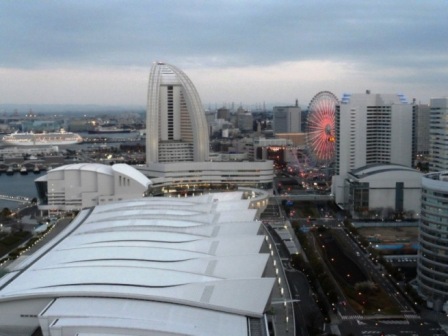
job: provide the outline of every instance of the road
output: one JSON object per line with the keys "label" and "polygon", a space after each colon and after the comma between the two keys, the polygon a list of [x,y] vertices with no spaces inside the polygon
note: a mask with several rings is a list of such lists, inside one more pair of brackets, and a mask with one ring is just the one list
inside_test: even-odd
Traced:
{"label": "road", "polygon": [[296,335],[301,336],[309,335],[307,329],[307,325],[314,323],[322,327],[324,320],[315,301],[307,279],[305,275],[291,267],[289,261],[289,253],[284,243],[274,228],[269,224],[264,225],[274,240],[279,256],[282,261],[285,272],[288,282],[294,309],[294,315],[296,326]]}

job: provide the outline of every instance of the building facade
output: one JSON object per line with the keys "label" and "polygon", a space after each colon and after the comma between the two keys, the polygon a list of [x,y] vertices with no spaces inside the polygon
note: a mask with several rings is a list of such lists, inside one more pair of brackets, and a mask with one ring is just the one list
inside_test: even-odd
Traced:
{"label": "building facade", "polygon": [[448,203],[448,171],[437,173],[431,173],[422,177],[422,199],[421,220],[419,226],[419,251],[417,269],[417,278],[419,291],[426,301],[428,306],[438,311],[443,310],[448,313]]}
{"label": "building facade", "polygon": [[430,109],[429,105],[425,104],[413,104],[413,142],[412,157],[414,161],[417,155],[425,155],[429,154],[429,135],[430,127],[429,129],[430,113]]}
{"label": "building facade", "polygon": [[39,210],[55,213],[67,211],[78,211],[83,208],[134,198],[143,197],[152,182],[136,169],[126,164],[116,164],[112,166],[108,165],[84,163],[86,164],[74,164],[62,166],[51,170],[45,175],[35,180],[39,201]]}
{"label": "building facade", "polygon": [[[154,63],[150,71],[148,94],[146,150],[146,165],[136,167],[154,183],[153,188],[156,194],[163,194],[159,191],[166,187],[182,188],[186,185],[195,186],[199,189],[214,189],[207,186],[213,183],[219,190],[222,186],[250,187],[265,189],[272,189],[273,169],[273,161],[252,162],[248,161],[215,162],[210,160],[209,145],[209,136],[207,124],[199,95],[188,77],[179,69],[171,65],[163,63]],[[246,117],[246,111],[240,107],[241,114]]]}
{"label": "building facade", "polygon": [[209,134],[204,110],[199,96],[193,84],[186,74],[173,65],[157,62],[152,65],[149,77],[146,125],[147,129],[146,146],[146,163],[192,161],[208,161],[209,147]]}
{"label": "building facade", "polygon": [[253,130],[253,118],[252,114],[248,111],[242,109],[238,109],[237,116],[236,115],[237,121],[237,126],[240,130],[244,132],[251,131]]}
{"label": "building facade", "polygon": [[299,106],[297,100],[295,106],[275,106],[273,109],[273,127],[274,133],[297,133],[301,132],[301,110]]}
{"label": "building facade", "polygon": [[448,170],[448,98],[434,98],[430,100],[430,154],[429,167],[430,171],[443,171]]}
{"label": "building facade", "polygon": [[421,189],[421,179],[422,173],[415,169],[399,165],[391,164],[373,164],[355,169],[348,173],[344,183],[344,208],[350,211],[350,213],[356,217],[375,216],[368,219],[374,219],[383,220],[390,216],[389,212],[408,218],[417,218],[420,211]]}
{"label": "building facade", "polygon": [[369,90],[363,94],[344,95],[339,105],[336,106],[335,121],[336,144],[335,149],[335,175],[333,179],[332,189],[338,203],[343,202],[343,186],[347,173],[354,169],[368,165],[381,163],[386,164],[392,163],[412,167],[412,104],[408,103],[403,95],[389,94],[371,94]]}
{"label": "building facade", "polygon": [[193,192],[198,194],[202,192],[206,193],[212,190],[226,190],[239,187],[248,187],[268,190],[272,189],[272,184],[274,176],[273,167],[273,162],[268,160],[254,162],[244,161],[234,161],[224,162],[223,161],[164,163],[152,164],[148,166],[139,166],[136,168],[151,180],[154,195],[163,195],[163,190],[176,189],[184,191],[187,196]]}
{"label": "building facade", "polygon": [[229,109],[225,107],[222,107],[217,110],[217,119],[223,119],[229,121],[231,117],[231,114]]}

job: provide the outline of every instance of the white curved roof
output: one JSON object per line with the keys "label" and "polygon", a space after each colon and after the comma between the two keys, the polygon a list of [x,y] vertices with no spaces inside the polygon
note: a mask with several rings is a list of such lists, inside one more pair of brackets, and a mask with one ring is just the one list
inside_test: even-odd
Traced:
{"label": "white curved roof", "polygon": [[78,163],[76,164],[71,164],[62,166],[52,169],[52,171],[60,171],[65,170],[63,171],[74,170],[79,170],[90,171],[104,174],[113,176],[113,171],[112,166],[108,165],[93,163]]}
{"label": "white curved roof", "polygon": [[[8,276],[0,279],[0,308],[3,301],[22,300],[33,297],[48,297],[49,301],[58,298],[44,314],[57,316],[59,325],[74,323],[103,323],[112,329],[115,323],[142,328],[156,328],[160,317],[166,322],[159,327],[165,332],[180,332],[186,323],[201,325],[202,331],[194,334],[210,335],[214,324],[223,324],[225,331],[211,333],[217,335],[247,335],[246,317],[261,317],[268,303],[274,282],[273,278],[262,278],[270,255],[260,253],[265,237],[257,234],[261,223],[254,220],[255,214],[241,198],[240,191],[224,195],[209,195],[186,199],[146,198],[101,206],[82,211],[70,225],[56,238],[16,267]],[[147,311],[160,309],[157,319],[148,315],[140,319],[142,307]],[[230,209],[222,203],[232,204],[233,212],[241,214],[240,218],[226,216]],[[90,313],[99,318],[94,322],[85,318],[81,312]],[[80,321],[76,322],[70,314],[75,314]],[[138,319],[139,323],[129,322]]]}
{"label": "white curved roof", "polygon": [[122,174],[123,175],[131,177],[138,182],[143,185],[147,186],[153,183],[142,173],[136,169],[132,167],[127,164],[114,164],[112,167],[113,170]]}
{"label": "white curved roof", "polygon": [[106,175],[113,176],[115,171],[134,180],[140,184],[146,187],[152,183],[146,176],[136,169],[126,164],[107,165],[95,163],[78,163],[76,164],[71,164],[58,167],[51,170],[52,172],[63,171],[77,170],[82,171],[89,171]]}
{"label": "white curved roof", "polygon": [[388,164],[380,163],[378,164],[372,164],[360,167],[349,172],[349,174],[355,177],[360,179],[376,175],[385,174],[389,174],[394,173],[399,175],[401,174],[410,173],[418,175],[422,173],[413,168],[398,164]]}

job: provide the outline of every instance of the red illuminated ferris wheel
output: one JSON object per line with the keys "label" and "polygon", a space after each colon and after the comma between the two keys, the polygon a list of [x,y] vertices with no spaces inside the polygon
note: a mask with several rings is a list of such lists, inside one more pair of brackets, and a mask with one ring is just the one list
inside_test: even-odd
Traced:
{"label": "red illuminated ferris wheel", "polygon": [[338,100],[334,94],[328,91],[323,91],[315,95],[311,101],[308,109],[307,132],[306,140],[308,149],[315,162],[326,163],[333,161],[335,150],[335,110]]}

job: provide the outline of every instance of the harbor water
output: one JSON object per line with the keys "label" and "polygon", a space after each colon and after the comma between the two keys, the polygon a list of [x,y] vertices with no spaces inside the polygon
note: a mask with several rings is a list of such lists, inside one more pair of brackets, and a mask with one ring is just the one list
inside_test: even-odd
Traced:
{"label": "harbor water", "polygon": [[[32,198],[37,197],[37,193],[34,182],[35,179],[46,174],[46,171],[42,171],[38,174],[34,174],[33,172],[29,172],[27,175],[23,175],[16,171],[13,175],[7,175],[4,171],[0,175],[0,196],[22,196]],[[79,133],[84,139],[93,139],[104,138],[108,140],[107,143],[101,141],[95,142],[86,141],[85,143],[60,147],[74,150],[78,150],[101,147],[103,146],[114,147],[118,147],[122,144],[131,143],[139,143],[144,144],[144,139],[141,138],[139,132],[132,132],[130,133],[104,134],[97,134]],[[23,203],[7,200],[0,198],[0,212],[3,208],[16,209]]]}
{"label": "harbor water", "polygon": [[[7,175],[4,173],[0,174],[0,195],[5,196],[23,196],[32,198],[37,197],[37,192],[33,181],[47,172],[42,172],[39,174],[29,173],[26,175],[22,175],[17,172],[13,175]],[[4,208],[14,209],[20,206],[23,203],[1,199],[0,200],[0,211]]]}

